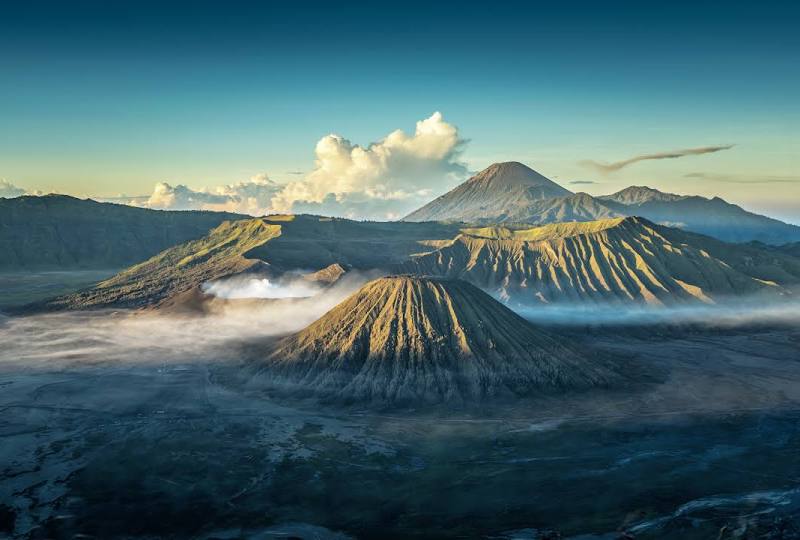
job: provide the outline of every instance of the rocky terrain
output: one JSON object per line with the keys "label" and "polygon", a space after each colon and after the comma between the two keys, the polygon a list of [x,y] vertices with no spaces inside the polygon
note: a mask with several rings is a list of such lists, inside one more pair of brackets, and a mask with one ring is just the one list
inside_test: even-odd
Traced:
{"label": "rocky terrain", "polygon": [[465,402],[488,397],[504,397],[614,386],[625,381],[619,366],[601,355],[572,347],[550,332],[537,328],[477,288],[465,282],[413,276],[390,276],[370,282],[307,328],[282,340],[266,359],[267,372],[264,376],[271,384],[288,385],[299,393],[308,390],[346,402],[368,402],[392,405],[449,402]]}
{"label": "rocky terrain", "polygon": [[431,252],[413,257],[404,267],[409,272],[464,279],[502,298],[521,303],[555,303],[559,302],[598,303],[618,302],[662,305],[686,302],[712,302],[755,295],[770,297],[790,295],[800,282],[800,259],[769,249],[724,243],[712,238],[658,225],[641,218],[630,217],[582,223],[562,223],[527,229],[510,229],[501,227],[465,228],[457,238]]}
{"label": "rocky terrain", "polygon": [[343,270],[399,272],[464,279],[506,301],[522,303],[541,302],[616,302],[657,305],[685,302],[708,302],[763,294],[767,296],[789,295],[800,281],[800,258],[763,244],[731,244],[633,217],[585,222],[569,222],[536,227],[470,227],[439,223],[388,223],[362,222],[302,215],[298,216],[269,216],[224,223],[203,238],[175,246],[88,289],[29,306],[27,310],[93,309],[105,307],[155,307],[177,296],[200,288],[204,283],[248,272],[275,278],[303,270],[310,282],[334,283]]}

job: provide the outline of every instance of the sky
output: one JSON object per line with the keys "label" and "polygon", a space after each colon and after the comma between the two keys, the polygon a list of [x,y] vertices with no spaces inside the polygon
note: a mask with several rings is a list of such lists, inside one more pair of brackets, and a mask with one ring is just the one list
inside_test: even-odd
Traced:
{"label": "sky", "polygon": [[645,185],[676,193],[718,196],[758,212],[800,224],[800,7],[796,3],[644,2],[501,2],[476,4],[439,2],[83,2],[18,2],[4,6],[0,23],[0,196],[55,192],[115,200],[159,208],[222,208],[254,213],[265,211],[311,211],[356,217],[395,218],[451,188],[496,161],[519,160],[572,190],[605,195],[629,185]]}

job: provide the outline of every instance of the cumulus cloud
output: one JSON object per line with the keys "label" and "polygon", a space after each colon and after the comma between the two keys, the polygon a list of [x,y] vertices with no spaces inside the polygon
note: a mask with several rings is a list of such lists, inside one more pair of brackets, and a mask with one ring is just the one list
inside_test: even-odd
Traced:
{"label": "cumulus cloud", "polygon": [[648,160],[674,159],[692,155],[699,155],[718,152],[732,148],[735,145],[722,145],[718,146],[699,147],[673,151],[640,155],[625,160],[609,163],[605,163],[589,160],[580,161],[580,165],[594,169],[605,174],[611,173],[638,162]]}
{"label": "cumulus cloud", "polygon": [[417,122],[414,135],[409,135],[398,129],[380,141],[363,147],[339,135],[331,134],[320,139],[315,148],[315,167],[304,179],[288,182],[272,199],[272,210],[280,212],[315,211],[319,213],[351,217],[384,218],[402,215],[429,199],[432,193],[467,175],[467,168],[459,159],[464,141],[459,136],[457,128],[445,121],[441,113],[436,112],[428,118]]}
{"label": "cumulus cloud", "polygon": [[12,198],[21,196],[26,194],[26,190],[22,188],[16,186],[10,182],[4,179],[0,179],[0,197],[5,198]]}
{"label": "cumulus cloud", "polygon": [[265,174],[261,174],[252,177],[247,181],[210,188],[195,190],[183,184],[174,185],[164,182],[156,184],[152,194],[144,202],[131,199],[130,204],[157,209],[184,210],[194,210],[199,209],[236,212],[253,215],[261,215],[269,212],[271,208],[271,199],[280,189],[278,184],[273,181]]}
{"label": "cumulus cloud", "polygon": [[326,135],[317,142],[315,149],[315,165],[312,172],[290,171],[285,174],[304,177],[281,184],[274,182],[265,175],[255,176],[247,182],[197,190],[183,184],[158,183],[147,200],[128,199],[129,204],[160,209],[184,210],[199,209],[229,211],[257,215],[272,213],[305,213],[366,219],[395,219],[407,214],[469,175],[466,165],[459,160],[464,142],[455,126],[445,121],[441,113],[436,112],[428,118],[417,122],[414,134],[410,135],[399,129],[394,131],[381,140],[363,147],[337,134]]}

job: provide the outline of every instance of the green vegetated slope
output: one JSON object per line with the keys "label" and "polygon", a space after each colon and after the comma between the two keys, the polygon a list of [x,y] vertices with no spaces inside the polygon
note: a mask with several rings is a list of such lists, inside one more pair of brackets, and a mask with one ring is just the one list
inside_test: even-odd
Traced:
{"label": "green vegetated slope", "polygon": [[269,243],[253,250],[250,255],[266,262],[276,269],[286,271],[299,269],[316,270],[336,263],[349,268],[368,270],[379,268],[387,269],[406,260],[412,254],[430,251],[437,242],[449,240],[458,233],[460,227],[456,224],[354,221],[346,219],[304,215],[290,217],[268,216],[264,220],[281,225],[283,234]]}
{"label": "green vegetated slope", "polygon": [[800,281],[800,259],[751,246],[728,244],[712,238],[658,225],[641,218],[629,217],[585,223],[564,223],[514,231],[502,227],[468,228],[451,242],[432,252],[414,257],[403,266],[404,270],[418,274],[439,275],[466,280],[484,289],[512,300],[524,302],[606,302],[615,300],[648,304],[666,304],[685,301],[713,302],[728,297],[739,297],[759,293],[771,295],[788,294]]}
{"label": "green vegetated slope", "polygon": [[156,304],[215,279],[255,270],[277,277],[288,271],[312,271],[333,267],[442,276],[463,279],[501,297],[518,302],[606,302],[612,300],[639,303],[711,302],[728,297],[742,297],[754,294],[787,295],[800,281],[800,260],[777,249],[755,245],[728,244],[712,238],[654,224],[641,218],[618,218],[589,222],[562,223],[517,229],[499,226],[460,229],[457,225],[437,223],[375,223],[301,215],[297,216],[273,216],[224,223],[204,238],[178,245],[105,281],[94,288],[49,302],[47,308],[139,307]]}
{"label": "green vegetated slope", "polygon": [[173,247],[139,264],[133,266],[88,290],[54,299],[43,306],[49,309],[78,309],[108,307],[142,307],[155,304],[175,295],[192,289],[207,281],[252,270],[263,264],[259,260],[246,257],[248,251],[280,235],[281,229],[279,225],[271,224],[259,218],[222,223],[205,237]]}
{"label": "green vegetated slope", "polygon": [[26,196],[9,199],[0,198],[0,271],[35,270],[62,270],[120,268],[139,262],[177,244],[200,237],[224,221],[243,217],[232,213],[196,211],[160,211],[80,199],[63,195]]}
{"label": "green vegetated slope", "polygon": [[55,299],[39,307],[50,309],[82,309],[108,307],[140,307],[156,305],[170,298],[200,286],[205,282],[245,272],[259,271],[274,276],[290,271],[303,270],[312,271],[324,269],[330,274],[332,265],[366,270],[391,268],[408,259],[409,255],[435,249],[426,241],[431,238],[445,240],[458,233],[458,228],[452,225],[434,224],[359,222],[344,219],[300,215],[296,216],[270,216],[223,223],[203,238],[175,246],[110,278],[91,289]]}
{"label": "green vegetated slope", "polygon": [[278,377],[279,384],[296,383],[302,388],[350,402],[421,403],[470,400],[496,396],[522,395],[551,390],[580,389],[609,386],[624,380],[617,366],[606,359],[574,349],[555,336],[534,326],[477,288],[462,281],[402,275],[383,278],[370,282],[307,328],[282,340],[265,360],[274,381]]}

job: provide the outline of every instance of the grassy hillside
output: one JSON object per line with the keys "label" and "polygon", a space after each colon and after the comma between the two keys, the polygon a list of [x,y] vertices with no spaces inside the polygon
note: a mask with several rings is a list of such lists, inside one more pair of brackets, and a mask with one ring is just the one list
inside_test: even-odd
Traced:
{"label": "grassy hillside", "polygon": [[222,223],[205,237],[169,249],[139,264],[135,265],[88,290],[58,298],[47,303],[46,307],[54,309],[79,309],[111,306],[122,307],[141,307],[157,303],[165,299],[193,288],[207,281],[246,271],[260,265],[260,261],[245,256],[248,251],[280,235],[280,226],[267,223],[261,219],[256,219]]}
{"label": "grassy hillside", "polygon": [[89,290],[50,301],[48,308],[138,307],[158,304],[208,281],[255,269],[274,276],[297,270],[311,272],[325,268],[374,270],[461,278],[510,300],[525,302],[606,302],[612,300],[637,303],[712,302],[725,297],[738,297],[761,293],[775,295],[787,294],[800,283],[800,259],[766,246],[729,244],[704,236],[654,224],[641,218],[618,218],[589,222],[558,223],[537,227],[515,228],[500,226],[460,229],[456,224],[363,222],[304,215],[298,216],[270,216],[224,223],[203,238],[175,246],[116,275]]}
{"label": "grassy hillside", "polygon": [[318,270],[338,264],[344,267],[367,270],[379,268],[388,269],[396,266],[413,254],[432,250],[429,239],[447,240],[458,232],[457,226],[438,224],[359,222],[344,219],[301,215],[297,216],[273,216],[226,222],[202,238],[172,247],[147,260],[124,271],[88,290],[58,298],[40,307],[51,309],[79,309],[109,307],[140,307],[158,304],[166,299],[188,291],[208,281],[247,271],[259,271],[274,275],[294,270]]}
{"label": "grassy hillside", "polygon": [[163,211],[144,209],[123,205],[84,200],[62,195],[48,195],[40,197],[27,196],[10,199],[0,198],[0,271],[37,270],[64,270],[122,268],[146,259],[171,246],[202,236],[225,220],[238,219],[243,216],[228,213],[195,211]]}

